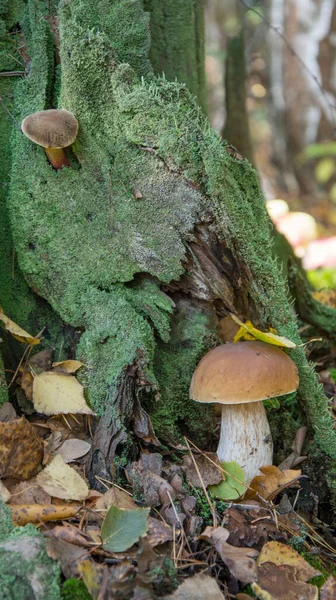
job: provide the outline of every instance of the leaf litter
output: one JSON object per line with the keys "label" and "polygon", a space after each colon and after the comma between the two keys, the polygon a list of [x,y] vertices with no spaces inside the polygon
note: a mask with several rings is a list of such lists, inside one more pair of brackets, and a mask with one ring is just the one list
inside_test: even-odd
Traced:
{"label": "leaf litter", "polygon": [[[7,453],[15,452],[16,480],[12,474],[4,480],[6,487],[2,492],[16,525],[37,524],[46,537],[48,552],[60,565],[65,578],[74,577],[82,579],[92,598],[107,600],[117,598],[183,600],[187,598],[247,600],[252,592],[268,600],[318,599],[317,587],[310,577],[323,578],[320,600],[330,600],[335,592],[334,579],[329,575],[336,552],[309,523],[292,508],[302,483],[301,471],[295,467],[304,459],[302,448],[306,432],[304,428],[298,429],[291,453],[279,467],[264,466],[248,487],[237,463],[220,463],[214,453],[200,451],[190,440],[170,452],[143,440],[139,459],[127,464],[120,485],[101,479],[107,490],[103,495],[90,487],[85,478],[85,461],[91,448],[91,415],[81,386],[75,376],[76,371],[86,367],[77,361],[54,361],[51,351],[41,351],[23,361],[15,381],[31,403],[35,381],[74,381],[81,399],[67,391],[67,400],[59,386],[57,393],[42,386],[41,401],[47,409],[20,421],[10,403],[0,408],[0,423],[16,443],[5,445],[3,464]],[[288,544],[295,543],[305,550],[304,558]],[[307,556],[322,566],[322,571],[306,562]]]}

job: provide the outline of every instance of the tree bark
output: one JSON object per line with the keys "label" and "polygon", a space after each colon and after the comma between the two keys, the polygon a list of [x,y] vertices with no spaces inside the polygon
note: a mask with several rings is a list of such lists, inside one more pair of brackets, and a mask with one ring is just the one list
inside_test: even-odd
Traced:
{"label": "tree bark", "polygon": [[[149,16],[138,2],[109,0],[93,5],[90,0],[62,1],[59,13],[61,75],[54,61],[53,40],[48,21],[48,4],[29,0],[22,23],[30,59],[29,74],[15,86],[14,114],[19,120],[34,111],[57,106],[71,110],[79,121],[79,136],[68,155],[72,166],[55,172],[47,160],[43,151],[14,130],[10,192],[8,204],[14,241],[21,269],[31,287],[49,303],[62,320],[81,333],[76,356],[89,367],[83,379],[91,406],[102,418],[94,438],[89,472],[94,482],[96,473],[111,474],[111,463],[127,444],[132,430],[147,442],[157,443],[146,407],[159,437],[175,442],[181,432],[196,431],[205,445],[213,430],[213,413],[188,400],[189,381],[196,364],[208,348],[217,344],[217,320],[230,312],[239,313],[261,328],[275,327],[279,333],[300,344],[296,318],[287,295],[287,287],[280,263],[273,258],[270,225],[256,174],[247,160],[232,155],[217,134],[213,132],[186,85],[154,78],[147,55],[149,47]],[[336,459],[336,442],[327,401],[302,348],[289,351],[300,372],[299,403],[320,447],[330,456]]]}

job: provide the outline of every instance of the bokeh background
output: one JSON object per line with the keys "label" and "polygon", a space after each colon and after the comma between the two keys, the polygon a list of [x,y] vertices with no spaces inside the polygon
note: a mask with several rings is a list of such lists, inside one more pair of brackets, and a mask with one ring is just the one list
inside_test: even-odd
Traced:
{"label": "bokeh background", "polygon": [[[336,0],[269,0],[262,2],[246,2],[239,0],[206,0],[206,72],[208,87],[208,110],[212,125],[245,156],[253,162],[258,171],[270,213],[275,224],[286,236],[302,260],[311,280],[317,288],[336,287],[336,143],[335,139],[336,115]],[[237,53],[241,55],[244,64],[237,67]],[[246,122],[241,112],[242,101],[246,107]]]}

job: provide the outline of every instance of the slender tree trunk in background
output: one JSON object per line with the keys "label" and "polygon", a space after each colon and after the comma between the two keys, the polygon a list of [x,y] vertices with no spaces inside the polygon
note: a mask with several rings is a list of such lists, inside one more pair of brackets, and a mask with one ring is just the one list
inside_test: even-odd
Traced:
{"label": "slender tree trunk in background", "polygon": [[[151,421],[160,440],[176,441],[185,431],[206,445],[213,431],[213,411],[188,400],[188,388],[194,368],[204,352],[218,342],[217,329],[219,320],[230,312],[239,313],[264,329],[273,326],[282,334],[300,344],[297,325],[279,263],[273,259],[270,226],[256,174],[247,160],[232,156],[218,135],[213,132],[186,86],[164,79],[155,80],[148,57],[150,14],[143,11],[142,2],[108,1],[94,5],[90,0],[63,1],[59,8],[61,73],[54,60],[57,38],[50,29],[49,3],[30,0],[20,18],[27,47],[29,77],[24,77],[15,85],[12,109],[18,121],[31,112],[55,105],[71,110],[79,121],[79,135],[70,155],[73,167],[54,172],[42,150],[12,129],[11,180],[7,202],[18,261],[30,286],[52,307],[62,320],[81,334],[75,355],[90,368],[81,376],[91,405],[101,418],[94,437],[89,472],[94,484],[96,475],[111,477],[111,463],[117,465],[123,450],[128,457],[132,449],[132,433],[146,442],[155,442]],[[290,352],[300,371],[299,401],[302,419],[309,424],[321,449],[336,459],[336,442],[327,402],[301,347]],[[151,53],[154,58],[161,39],[167,56],[167,31],[175,24],[178,12],[163,20],[163,33],[152,25]],[[189,71],[189,61],[178,68],[182,80]],[[194,65],[204,51],[195,44]],[[184,3],[173,6],[201,8],[201,4]],[[278,412],[279,422],[284,421],[283,410]],[[291,436],[298,423],[292,420]],[[198,74],[198,89],[203,88]]]}
{"label": "slender tree trunk in background", "polygon": [[[271,0],[268,17],[272,24],[280,29],[288,42],[290,49],[273,29],[268,34],[271,59],[270,77],[271,83],[271,98],[270,109],[273,113],[273,136],[274,160],[286,177],[285,184],[290,192],[295,194],[299,189],[304,193],[315,193],[319,190],[310,165],[299,165],[296,160],[298,155],[307,145],[331,139],[336,125],[335,96],[336,82],[333,68],[334,56],[332,39],[335,34],[335,0],[322,0],[318,2],[311,0]],[[302,59],[307,69],[302,64]]]}

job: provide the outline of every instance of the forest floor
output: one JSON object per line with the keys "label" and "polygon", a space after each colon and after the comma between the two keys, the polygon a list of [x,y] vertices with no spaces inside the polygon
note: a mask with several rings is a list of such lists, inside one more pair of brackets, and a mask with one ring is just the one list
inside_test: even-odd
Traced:
{"label": "forest floor", "polygon": [[[331,523],[331,508],[324,506],[322,521],[318,496],[310,491],[308,478],[301,474],[300,466],[307,458],[301,455],[306,428],[297,431],[292,454],[279,466],[265,466],[247,487],[241,470],[236,463],[219,463],[215,454],[201,451],[187,438],[177,447],[162,446],[154,439],[145,446],[139,447],[133,463],[121,456],[115,458],[115,481],[100,479],[95,484],[102,492],[91,489],[85,476],[85,458],[91,447],[93,419],[74,373],[83,366],[77,360],[54,364],[51,350],[44,350],[30,357],[28,351],[13,377],[12,389],[17,409],[24,407],[25,417],[18,417],[12,404],[6,402],[0,410],[0,430],[6,438],[6,449],[0,452],[4,484],[1,493],[17,526],[33,522],[44,537],[48,556],[60,564],[62,598],[74,600],[141,599],[228,599],[246,600],[250,597],[279,600],[312,599],[330,600],[336,597],[336,540]],[[332,412],[336,407],[335,370],[325,369],[322,360],[319,367]],[[77,405],[78,414],[62,414],[62,392]],[[25,332],[19,331],[8,321],[6,329],[22,338]],[[25,536],[16,539],[16,552],[20,552]]]}

